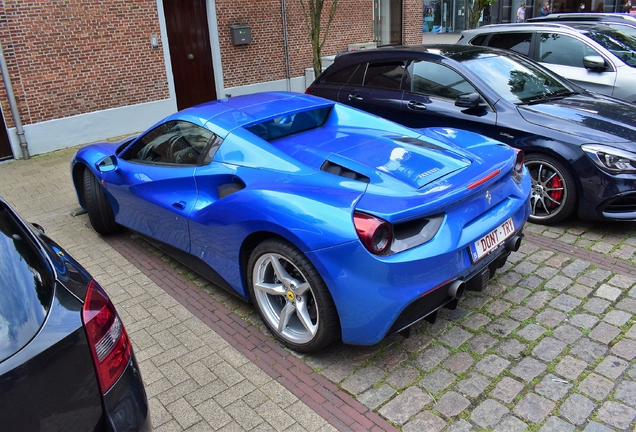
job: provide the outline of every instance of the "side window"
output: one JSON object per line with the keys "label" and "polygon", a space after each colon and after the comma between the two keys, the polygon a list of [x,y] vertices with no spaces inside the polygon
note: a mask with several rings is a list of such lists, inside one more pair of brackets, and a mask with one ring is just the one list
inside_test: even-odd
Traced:
{"label": "side window", "polygon": [[487,34],[483,34],[476,37],[472,40],[470,42],[471,45],[479,46],[483,46],[485,45],[485,41],[488,36]]}
{"label": "side window", "polygon": [[492,35],[488,42],[488,46],[496,48],[511,50],[522,54],[528,56],[529,52],[532,33],[511,33],[508,32],[504,33],[497,33]]}
{"label": "side window", "polygon": [[364,86],[375,87],[379,88],[399,90],[401,85],[402,78],[405,72],[404,62],[369,63],[366,74],[364,80]]}
{"label": "side window", "polygon": [[215,151],[219,144],[214,145],[219,140],[213,133],[206,129],[188,122],[180,121],[171,121],[162,124],[147,133],[136,142],[121,158],[140,163],[159,164],[194,165],[208,163],[211,159],[210,150]]}
{"label": "side window", "polygon": [[334,84],[346,84],[359,66],[360,65],[354,65],[335,72],[324,79],[323,83]]}
{"label": "side window", "polygon": [[537,61],[546,63],[583,68],[583,57],[587,55],[600,55],[596,51],[589,47],[583,42],[570,36],[554,33],[541,33],[540,40],[539,51]]}
{"label": "side window", "polygon": [[402,89],[415,93],[439,97],[454,100],[460,94],[476,92],[475,88],[456,72],[443,64],[427,61],[414,61],[409,67],[411,77],[410,82],[406,82]]}

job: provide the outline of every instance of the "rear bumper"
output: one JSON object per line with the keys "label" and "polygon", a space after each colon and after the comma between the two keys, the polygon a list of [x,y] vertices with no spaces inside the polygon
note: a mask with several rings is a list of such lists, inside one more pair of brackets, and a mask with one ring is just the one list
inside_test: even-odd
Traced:
{"label": "rear bumper", "polygon": [[150,414],[147,398],[142,379],[135,357],[133,353],[125,371],[117,382],[108,392],[103,398],[105,416],[112,431],[138,431],[143,432],[152,430]]}
{"label": "rear bumper", "polygon": [[423,319],[434,324],[439,309],[443,307],[454,310],[463,294],[464,290],[473,291],[482,291],[494,276],[497,270],[503,266],[511,252],[517,250],[523,235],[520,229],[516,234],[487,257],[477,264],[466,276],[449,281],[433,289],[407,306],[397,318],[389,330],[389,334],[401,331]]}
{"label": "rear bumper", "polygon": [[[512,215],[515,225],[515,234],[496,249],[474,264],[471,260],[468,245],[482,236],[476,236],[472,240],[453,246],[449,245],[443,235],[426,245],[391,256],[381,257],[371,255],[359,242],[351,242],[340,246],[312,252],[307,254],[322,276],[332,295],[340,318],[343,342],[356,345],[374,345],[391,332],[396,332],[432,314],[443,306],[453,307],[454,299],[449,292],[450,286],[457,280],[465,281],[467,289],[483,287],[487,269],[487,278],[492,277],[497,268],[504,263],[509,253],[505,245],[515,242],[515,237],[520,236],[529,212],[529,204],[525,203]],[[500,220],[492,225],[497,226]]]}

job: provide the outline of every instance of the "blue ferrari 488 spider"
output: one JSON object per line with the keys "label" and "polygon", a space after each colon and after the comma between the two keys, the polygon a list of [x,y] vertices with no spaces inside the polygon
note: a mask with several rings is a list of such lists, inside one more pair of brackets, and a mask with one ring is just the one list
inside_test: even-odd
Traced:
{"label": "blue ferrari 488 spider", "polygon": [[519,249],[524,225],[529,215],[530,179],[523,164],[523,153],[497,141],[470,132],[446,128],[414,130],[334,102],[307,95],[288,93],[262,93],[210,102],[169,116],[141,135],[118,143],[98,143],[81,148],[72,160],[72,176],[80,204],[86,209],[93,228],[102,235],[112,233],[123,227],[134,230],[216,284],[253,303],[268,328],[288,348],[301,352],[317,351],[337,339],[350,344],[368,345],[377,343],[388,334],[405,330],[421,319],[433,320],[441,307],[454,308],[465,290],[481,290],[511,252]]}

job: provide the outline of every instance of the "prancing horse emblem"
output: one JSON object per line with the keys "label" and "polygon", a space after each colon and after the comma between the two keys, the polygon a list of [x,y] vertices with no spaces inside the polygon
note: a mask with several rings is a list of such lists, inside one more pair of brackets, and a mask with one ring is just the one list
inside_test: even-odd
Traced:
{"label": "prancing horse emblem", "polygon": [[488,190],[485,197],[489,205],[491,202],[492,196],[490,192]]}

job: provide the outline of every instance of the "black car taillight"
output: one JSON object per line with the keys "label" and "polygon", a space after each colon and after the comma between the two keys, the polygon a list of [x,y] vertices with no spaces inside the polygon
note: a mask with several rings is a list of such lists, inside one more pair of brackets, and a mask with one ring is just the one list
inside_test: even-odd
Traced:
{"label": "black car taillight", "polygon": [[370,215],[356,211],[354,214],[354,225],[361,241],[365,247],[372,253],[377,255],[381,255],[389,251],[393,240],[393,231],[391,225],[386,221]]}
{"label": "black car taillight", "polygon": [[311,87],[308,87],[305,92],[305,94],[312,94],[316,91]]}
{"label": "black car taillight", "polygon": [[104,395],[119,378],[126,368],[132,352],[131,344],[124,327],[110,299],[100,286],[93,279],[89,284],[82,312],[82,318],[90,347],[100,386],[101,391]]}

